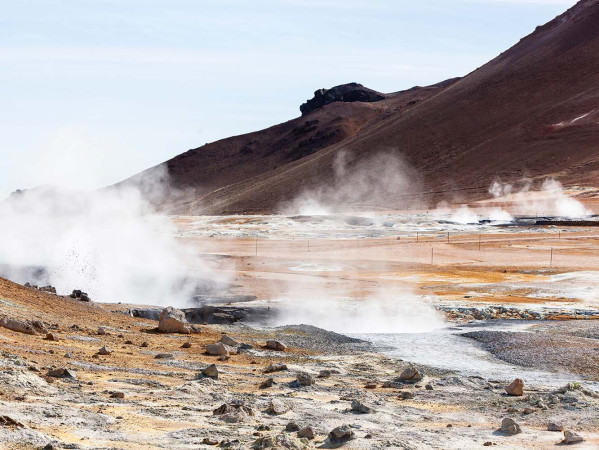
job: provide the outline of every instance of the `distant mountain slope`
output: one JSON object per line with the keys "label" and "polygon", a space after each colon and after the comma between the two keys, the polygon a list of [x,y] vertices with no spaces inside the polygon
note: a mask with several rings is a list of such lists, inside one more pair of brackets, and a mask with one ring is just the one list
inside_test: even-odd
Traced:
{"label": "distant mountain slope", "polygon": [[599,0],[584,0],[546,25],[540,27],[513,47],[466,77],[427,88],[418,88],[394,94],[386,94],[382,100],[371,102],[333,102],[286,123],[259,132],[227,139],[188,152],[166,162],[174,186],[192,188],[176,202],[167,203],[165,207],[172,211],[199,213],[266,212],[275,210],[281,201],[292,198],[301,190],[327,182],[334,174],[334,159],[341,150],[347,152],[353,160],[359,160],[382,151],[400,153],[422,177],[424,188],[405,194],[419,196],[426,202],[455,198],[470,199],[482,197],[492,180],[514,181],[523,177],[555,176],[566,184],[599,185]]}

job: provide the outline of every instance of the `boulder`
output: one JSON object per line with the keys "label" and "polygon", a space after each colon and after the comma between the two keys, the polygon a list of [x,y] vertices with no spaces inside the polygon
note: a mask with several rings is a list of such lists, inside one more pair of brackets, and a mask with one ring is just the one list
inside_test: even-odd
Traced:
{"label": "boulder", "polygon": [[287,366],[285,364],[279,363],[271,363],[264,371],[266,374],[280,371],[284,371],[288,370]]}
{"label": "boulder", "polygon": [[264,389],[272,387],[275,383],[274,379],[271,377],[262,382],[259,386],[260,389]]}
{"label": "boulder", "polygon": [[306,426],[298,431],[297,435],[300,438],[314,439],[315,434],[311,426]]}
{"label": "boulder", "polygon": [[214,364],[212,364],[201,370],[202,375],[203,375],[210,378],[217,379],[218,379],[219,372],[217,366]]}
{"label": "boulder", "polygon": [[47,376],[49,377],[56,378],[64,378],[77,379],[76,373],[66,368],[55,368],[57,369],[52,369],[47,372]]}
{"label": "boulder", "polygon": [[289,422],[286,426],[285,431],[290,432],[296,432],[300,430],[300,428],[298,424],[294,422]]}
{"label": "boulder", "polygon": [[399,391],[398,394],[398,398],[402,400],[412,399],[416,396],[415,395],[413,392],[404,390],[405,391]]}
{"label": "boulder", "polygon": [[400,374],[399,379],[400,380],[406,382],[417,382],[422,380],[423,376],[423,374],[416,368],[412,366],[407,368]]}
{"label": "boulder", "polygon": [[222,420],[231,423],[239,423],[247,420],[250,416],[254,416],[255,414],[253,410],[242,403],[231,403],[229,404],[224,404],[219,407],[213,411],[213,415],[220,416]]}
{"label": "boulder", "polygon": [[0,326],[14,331],[32,335],[35,335],[39,333],[46,333],[46,330],[43,324],[39,321],[24,321],[16,319],[6,317],[1,319],[0,320]]}
{"label": "boulder", "polygon": [[522,432],[521,428],[520,427],[515,421],[510,418],[504,418],[502,421],[500,429],[501,432],[507,435],[514,435]]}
{"label": "boulder", "polygon": [[285,351],[287,347],[285,344],[277,340],[267,340],[266,344],[266,348],[273,350],[280,351]]}
{"label": "boulder", "polygon": [[219,342],[229,346],[234,347],[238,346],[239,344],[236,340],[225,334],[223,334],[220,339]]}
{"label": "boulder", "polygon": [[357,400],[353,400],[351,403],[351,411],[356,413],[363,414],[369,414],[374,412],[374,410],[361,402],[361,401]]}
{"label": "boulder", "polygon": [[504,388],[506,393],[509,395],[514,396],[521,396],[523,395],[523,391],[524,383],[522,379],[516,378],[514,381]]}
{"label": "boulder", "polygon": [[349,425],[343,425],[333,429],[329,434],[328,438],[331,443],[335,444],[339,444],[347,442],[355,438],[355,434]]}
{"label": "boulder", "polygon": [[171,307],[166,307],[161,313],[159,318],[158,331],[165,333],[177,333],[190,334],[190,328],[185,318],[184,312],[178,309]]}
{"label": "boulder", "polygon": [[310,386],[314,384],[314,378],[309,374],[304,372],[300,372],[299,374],[298,372],[296,379],[299,384],[303,386]]}
{"label": "boulder", "polygon": [[567,431],[564,431],[564,438],[561,442],[561,443],[566,444],[574,444],[579,443],[584,441],[584,438],[578,434],[570,431],[565,430]]}
{"label": "boulder", "polygon": [[112,352],[113,351],[106,346],[104,346],[98,350],[98,354],[103,355],[110,355]]}
{"label": "boulder", "polygon": [[213,356],[228,356],[232,351],[233,353],[235,349],[234,349],[222,343],[218,342],[219,343],[210,344],[206,346],[206,353]]}

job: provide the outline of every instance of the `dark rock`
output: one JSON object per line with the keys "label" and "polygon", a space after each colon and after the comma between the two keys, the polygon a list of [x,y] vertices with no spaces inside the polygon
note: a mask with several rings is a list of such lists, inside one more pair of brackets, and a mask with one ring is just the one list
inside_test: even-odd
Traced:
{"label": "dark rock", "polygon": [[358,400],[353,400],[351,403],[351,411],[356,413],[365,414],[369,414],[375,412],[372,408],[367,406],[360,401]]}
{"label": "dark rock", "polygon": [[285,344],[279,341],[275,340],[268,340],[266,343],[266,348],[273,350],[280,351],[285,351],[287,347]]}
{"label": "dark rock", "polygon": [[385,99],[385,95],[356,83],[349,83],[342,85],[336,86],[330,89],[320,89],[314,92],[314,97],[300,106],[300,110],[303,116],[317,109],[334,102],[376,102]]}
{"label": "dark rock", "polygon": [[264,371],[266,374],[280,371],[284,371],[288,370],[287,366],[285,364],[279,363],[271,363]]}
{"label": "dark rock", "polygon": [[500,431],[508,435],[514,435],[522,432],[521,428],[520,427],[515,421],[510,418],[504,418],[501,424]]}
{"label": "dark rock", "polygon": [[329,434],[329,441],[334,444],[338,444],[347,442],[355,438],[355,434],[349,425],[343,425],[333,429]]}
{"label": "dark rock", "polygon": [[272,387],[275,383],[275,382],[273,378],[268,378],[260,384],[259,388],[262,389],[264,389]]}
{"label": "dark rock", "polygon": [[286,426],[285,431],[290,432],[295,432],[300,430],[300,428],[298,424],[294,422],[289,422]]}
{"label": "dark rock", "polygon": [[218,379],[219,373],[217,366],[214,364],[212,364],[207,367],[201,370],[201,372],[204,376],[215,379]]}

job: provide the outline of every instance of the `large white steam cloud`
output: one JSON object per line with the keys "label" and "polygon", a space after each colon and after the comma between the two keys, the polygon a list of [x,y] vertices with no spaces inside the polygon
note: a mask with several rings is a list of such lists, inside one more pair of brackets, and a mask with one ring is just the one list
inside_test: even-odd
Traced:
{"label": "large white steam cloud", "polygon": [[492,184],[489,191],[494,198],[502,198],[513,202],[512,208],[516,214],[527,215],[537,215],[556,216],[570,218],[574,219],[587,217],[593,214],[592,211],[588,210],[582,203],[566,194],[561,183],[554,179],[545,179],[536,190],[533,184],[530,180],[524,180],[521,186],[517,188],[510,184],[504,184],[497,181]]}
{"label": "large white steam cloud", "polygon": [[13,194],[8,200],[0,203],[0,274],[19,282],[50,283],[56,287],[59,293],[69,293],[74,289],[80,289],[88,293],[93,300],[104,301],[183,306],[197,289],[207,288],[205,279],[220,280],[194,253],[175,238],[175,230],[169,218],[156,213],[146,200],[139,186],[130,185],[125,187],[87,192],[62,190],[57,188],[40,188]]}
{"label": "large white steam cloud", "polygon": [[410,194],[418,193],[420,179],[416,172],[405,162],[399,154],[390,151],[377,153],[369,157],[356,158],[352,153],[344,151],[337,154],[333,162],[333,177],[325,183],[303,191],[294,199],[280,208],[284,214],[321,215],[338,212],[355,211],[370,211],[383,207],[396,209],[412,206],[414,202]]}
{"label": "large white steam cloud", "polygon": [[280,311],[276,319],[276,325],[306,324],[341,333],[416,333],[432,331],[445,326],[444,318],[423,298],[412,293],[408,286],[391,286],[377,289],[367,293],[362,297],[358,296],[348,287],[347,291],[329,290],[323,284],[310,295],[297,295],[291,285],[287,295],[278,300]]}

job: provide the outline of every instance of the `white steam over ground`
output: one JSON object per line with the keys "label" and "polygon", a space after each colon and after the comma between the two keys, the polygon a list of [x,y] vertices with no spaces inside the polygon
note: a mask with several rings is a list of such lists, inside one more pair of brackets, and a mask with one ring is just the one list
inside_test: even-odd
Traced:
{"label": "white steam over ground", "polygon": [[411,207],[409,194],[417,193],[420,182],[416,172],[396,153],[388,152],[378,153],[368,158],[355,159],[353,154],[346,152],[339,152],[333,163],[333,178],[328,183],[303,192],[292,201],[280,208],[283,213],[288,214],[313,215],[324,215],[337,212],[373,210],[382,207],[397,209]]}
{"label": "white steam over ground", "polygon": [[[54,188],[40,188],[13,194],[7,201],[0,203],[0,232],[4,237],[0,242],[0,254],[1,274],[17,282],[50,283],[62,294],[70,293],[74,289],[80,289],[88,293],[93,300],[113,302],[117,301],[161,305],[185,305],[196,290],[208,287],[202,279],[220,280],[187,247],[175,238],[172,223],[168,217],[157,214],[145,200],[137,187],[130,186],[90,192],[67,191]],[[36,272],[33,268],[42,268]]]}
{"label": "white steam over ground", "polygon": [[355,334],[364,333],[416,333],[432,331],[445,326],[444,319],[438,312],[424,297],[415,295],[407,286],[389,286],[378,288],[366,293],[357,294],[351,282],[343,289],[333,289],[327,288],[325,279],[311,286],[308,294],[301,293],[301,287],[289,284],[287,294],[276,301],[279,312],[275,325],[306,324],[341,333]]}
{"label": "white steam over ground", "polygon": [[503,184],[499,182],[494,182],[489,189],[494,198],[503,198],[514,203],[513,207],[516,214],[527,215],[535,215],[556,216],[570,218],[574,219],[587,217],[593,214],[591,210],[586,209],[583,204],[565,193],[563,187],[559,181],[552,179],[546,179],[535,190],[533,183],[529,181],[525,181],[521,187],[517,188],[509,184]]}
{"label": "white steam over ground", "polygon": [[498,203],[504,203],[505,207],[493,206],[472,206],[462,205],[456,208],[442,201],[433,212],[433,217],[439,219],[443,218],[449,221],[460,224],[475,224],[483,220],[488,220],[492,222],[504,223],[511,222],[513,218],[512,214],[524,216],[552,216],[573,219],[579,219],[593,215],[592,211],[588,210],[582,203],[568,195],[559,181],[552,179],[547,179],[535,188],[531,180],[524,180],[519,187],[494,181],[488,191]]}

